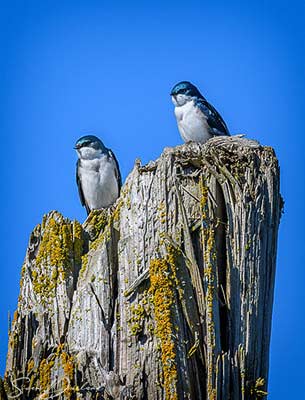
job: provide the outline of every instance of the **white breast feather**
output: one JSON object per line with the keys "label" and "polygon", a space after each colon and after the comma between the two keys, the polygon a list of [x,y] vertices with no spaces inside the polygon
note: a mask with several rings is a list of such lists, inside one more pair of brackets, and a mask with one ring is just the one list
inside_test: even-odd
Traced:
{"label": "white breast feather", "polygon": [[118,184],[115,173],[115,165],[113,160],[102,154],[101,158],[90,160],[83,160],[82,158],[79,168],[79,174],[81,181],[82,188],[85,200],[91,210],[94,209],[98,209],[107,207],[114,203],[118,197],[119,192]]}
{"label": "white breast feather", "polygon": [[195,107],[193,99],[182,106],[179,107],[175,107],[175,113],[177,121],[178,128],[180,133],[182,137],[185,142],[192,141],[203,143],[207,141],[211,136],[208,130],[208,124],[205,116],[198,107]]}

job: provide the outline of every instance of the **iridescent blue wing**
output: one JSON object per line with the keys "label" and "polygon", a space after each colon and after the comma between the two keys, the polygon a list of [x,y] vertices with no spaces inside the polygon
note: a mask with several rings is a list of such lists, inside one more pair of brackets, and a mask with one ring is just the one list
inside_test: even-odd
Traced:
{"label": "iridescent blue wing", "polygon": [[199,98],[195,100],[195,104],[203,113],[207,119],[207,121],[213,135],[230,135],[230,134],[226,125],[224,121],[220,115],[214,107],[209,103],[207,101],[205,98]]}
{"label": "iridescent blue wing", "polygon": [[90,210],[86,202],[83,192],[81,184],[81,181],[79,175],[79,167],[80,161],[79,158],[76,164],[76,182],[78,187],[78,191],[80,199],[82,206],[85,206],[88,216],[90,214]]}
{"label": "iridescent blue wing", "polygon": [[118,184],[119,191],[119,193],[122,185],[122,180],[120,171],[119,164],[114,154],[111,149],[107,149],[108,151],[109,156],[114,162],[116,169],[115,167],[115,172]]}

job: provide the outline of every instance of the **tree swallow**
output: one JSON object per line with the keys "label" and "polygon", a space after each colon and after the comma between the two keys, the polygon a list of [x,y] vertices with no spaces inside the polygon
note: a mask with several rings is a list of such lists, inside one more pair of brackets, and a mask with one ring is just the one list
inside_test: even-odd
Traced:
{"label": "tree swallow", "polygon": [[196,87],[191,82],[183,81],[174,86],[170,94],[175,107],[175,114],[179,131],[182,137],[185,142],[193,141],[203,143],[214,136],[229,135],[228,129],[222,118],[213,106],[209,104]]}
{"label": "tree swallow", "polygon": [[76,165],[76,178],[81,204],[85,207],[88,214],[94,209],[99,209],[108,207],[114,203],[119,196],[120,190],[122,183],[118,162],[114,154],[110,149],[106,148],[100,139],[92,135],[86,135],[77,140],[75,147],[79,158]]}

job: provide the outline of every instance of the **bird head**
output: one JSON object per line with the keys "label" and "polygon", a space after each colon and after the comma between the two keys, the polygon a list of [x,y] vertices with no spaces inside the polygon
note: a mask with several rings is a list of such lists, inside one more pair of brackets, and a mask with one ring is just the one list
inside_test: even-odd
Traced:
{"label": "bird head", "polygon": [[176,84],[171,91],[170,95],[175,106],[182,106],[186,103],[191,100],[195,97],[197,97],[201,98],[202,96],[198,89],[191,83],[187,81],[183,81]]}
{"label": "bird head", "polygon": [[77,151],[79,158],[86,159],[92,159],[97,158],[106,152],[106,148],[101,140],[97,137],[93,135],[86,135],[77,140],[75,144],[74,149]]}

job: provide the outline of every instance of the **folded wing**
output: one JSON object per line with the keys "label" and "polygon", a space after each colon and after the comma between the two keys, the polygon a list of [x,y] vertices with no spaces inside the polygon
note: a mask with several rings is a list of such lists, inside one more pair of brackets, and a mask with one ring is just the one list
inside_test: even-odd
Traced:
{"label": "folded wing", "polygon": [[80,199],[82,206],[85,206],[88,216],[90,212],[91,211],[87,203],[86,202],[82,188],[81,183],[81,181],[79,175],[79,168],[80,160],[78,160],[76,164],[76,182],[78,187],[78,191]]}
{"label": "folded wing", "polygon": [[220,115],[214,107],[209,103],[207,101],[205,98],[199,98],[201,99],[196,99],[195,104],[199,109],[203,112],[207,119],[207,121],[213,135],[230,135],[230,134],[226,125],[224,121]]}
{"label": "folded wing", "polygon": [[122,180],[120,171],[118,162],[114,154],[111,149],[106,149],[108,150],[108,154],[110,158],[114,161],[115,168],[115,172],[118,184],[119,194],[122,184]]}

